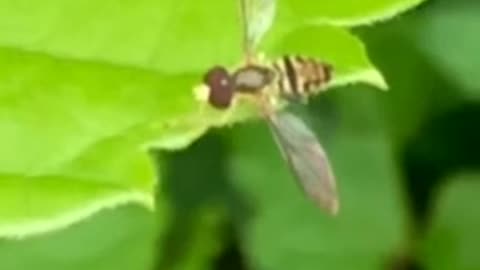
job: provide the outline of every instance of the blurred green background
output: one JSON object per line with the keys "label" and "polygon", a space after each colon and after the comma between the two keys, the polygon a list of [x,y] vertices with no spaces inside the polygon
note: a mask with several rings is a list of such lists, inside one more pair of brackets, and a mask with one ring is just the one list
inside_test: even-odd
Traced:
{"label": "blurred green background", "polygon": [[337,269],[480,270],[480,70],[480,1],[431,0],[416,9],[387,22],[352,30],[366,43],[371,59],[383,73],[390,86],[390,92],[381,92],[370,87],[357,85],[333,90],[313,99],[306,107],[293,108],[313,127],[328,152],[337,176],[342,208],[338,217],[332,218],[321,212],[306,200],[282,160],[265,124],[258,120],[210,131],[186,150],[170,153],[159,152],[154,154],[162,170],[163,179],[158,188],[158,211],[154,213],[137,206],[127,206],[103,211],[66,229],[22,240],[0,240],[0,270],[34,269],[173,269],[184,270],[229,269],[248,270]]}

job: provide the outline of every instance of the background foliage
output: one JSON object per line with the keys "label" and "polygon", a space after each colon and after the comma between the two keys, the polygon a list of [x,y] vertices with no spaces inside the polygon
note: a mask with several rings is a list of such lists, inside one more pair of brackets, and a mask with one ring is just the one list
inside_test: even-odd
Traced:
{"label": "background foliage", "polygon": [[[339,80],[361,82],[367,84],[338,87],[311,101],[307,107],[293,108],[315,129],[330,156],[338,179],[342,206],[340,216],[332,220],[304,199],[283,163],[264,123],[256,120],[212,130],[194,142],[209,126],[222,126],[253,115],[247,108],[228,115],[199,108],[190,91],[200,79],[202,72],[215,63],[234,65],[241,59],[238,24],[233,1],[213,1],[215,9],[201,1],[101,1],[67,1],[52,0],[39,2],[25,1],[0,1],[0,234],[8,237],[0,241],[0,269],[335,269],[480,269],[476,247],[480,239],[480,212],[476,207],[480,193],[480,152],[479,53],[480,2],[432,0],[390,21],[351,29],[367,45],[369,61],[358,38],[339,28],[382,21],[420,1],[365,1],[341,0],[337,5],[308,1],[280,1],[277,21],[261,48],[274,55],[297,50],[327,59],[340,69]],[[373,89],[384,83],[371,62],[381,71],[389,86],[389,93]],[[145,147],[152,146],[182,150],[145,152]],[[97,212],[99,209],[129,202],[140,203]],[[11,237],[38,234],[21,240]],[[155,212],[150,211],[155,193]],[[299,29],[285,36],[286,29]]]}

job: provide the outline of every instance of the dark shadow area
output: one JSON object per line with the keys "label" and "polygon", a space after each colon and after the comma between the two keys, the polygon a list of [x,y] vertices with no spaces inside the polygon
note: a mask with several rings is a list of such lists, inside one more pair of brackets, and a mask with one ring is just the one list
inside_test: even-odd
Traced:
{"label": "dark shadow area", "polygon": [[239,236],[236,231],[234,226],[229,226],[226,237],[226,243],[225,247],[221,253],[216,259],[213,265],[215,266],[211,269],[218,270],[226,270],[224,269],[233,270],[247,270],[248,268],[244,257],[241,250],[241,246],[239,240]]}
{"label": "dark shadow area", "polygon": [[405,169],[407,190],[414,207],[413,211],[418,228],[421,232],[427,228],[437,188],[445,181],[446,177],[459,171],[469,169],[480,169],[480,127],[479,123],[480,115],[480,103],[466,103],[431,118],[418,132],[417,136],[407,144],[403,156],[403,165]]}
{"label": "dark shadow area", "polygon": [[424,270],[424,269],[421,265],[414,257],[415,256],[407,255],[399,255],[392,257],[391,261],[388,261],[385,267],[385,269],[392,270]]}
{"label": "dark shadow area", "polygon": [[[160,153],[156,155],[160,165],[163,169],[159,191],[166,200],[170,208],[170,223],[166,231],[158,241],[160,253],[157,257],[155,269],[178,269],[178,265],[187,257],[191,255],[193,239],[202,233],[198,228],[202,215],[209,214],[220,216],[215,224],[207,225],[209,230],[214,232],[214,241],[225,241],[225,233],[229,238],[233,238],[234,231],[230,225],[232,220],[241,220],[246,221],[250,215],[247,205],[241,194],[235,190],[228,177],[228,147],[225,143],[221,134],[215,131],[202,137],[186,150],[172,153]],[[241,252],[232,248],[236,245],[229,243],[220,243],[221,247],[226,245],[227,250],[222,251],[222,254],[237,254],[229,257],[238,261],[231,261],[232,265],[241,265]]]}
{"label": "dark shadow area", "polygon": [[[310,118],[306,120],[307,124],[314,130],[315,130],[318,137],[323,141],[327,141],[331,139],[334,135],[336,131],[339,127],[341,119],[341,114],[340,109],[338,105],[341,101],[336,94],[337,92],[329,92],[331,93],[321,94],[318,96],[311,98],[307,105],[301,104],[301,105],[306,114],[307,113]],[[298,109],[291,105],[293,111],[298,110]]]}
{"label": "dark shadow area", "polygon": [[[421,241],[429,227],[429,223],[432,217],[432,211],[436,202],[437,189],[443,185],[449,176],[463,170],[474,169],[480,169],[480,126],[478,125],[480,117],[480,103],[469,102],[461,104],[447,111],[433,116],[424,123],[413,139],[406,143],[401,159],[404,175],[405,185],[413,217],[414,229],[411,241],[416,242]],[[398,256],[391,261],[386,269],[399,270],[424,270],[416,259],[417,253],[409,256]]]}

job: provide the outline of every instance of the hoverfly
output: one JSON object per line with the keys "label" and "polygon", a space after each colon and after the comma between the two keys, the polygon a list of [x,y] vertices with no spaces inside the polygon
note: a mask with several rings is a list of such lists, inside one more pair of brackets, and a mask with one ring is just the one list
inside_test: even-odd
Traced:
{"label": "hoverfly", "polygon": [[204,77],[204,83],[208,89],[208,100],[211,105],[219,109],[226,109],[230,107],[234,98],[238,96],[248,96],[257,104],[263,117],[267,122],[284,158],[307,196],[314,201],[316,205],[332,214],[336,214],[339,208],[335,180],[329,161],[324,150],[313,133],[302,120],[290,113],[274,111],[273,102],[283,99],[290,100],[303,100],[314,94],[323,90],[326,83],[330,81],[332,72],[332,66],[309,57],[287,55],[267,63],[259,63],[254,54],[255,47],[262,36],[271,23],[275,6],[275,0],[240,0],[240,5],[243,36],[244,64],[232,73],[222,66],[216,66],[207,71]]}

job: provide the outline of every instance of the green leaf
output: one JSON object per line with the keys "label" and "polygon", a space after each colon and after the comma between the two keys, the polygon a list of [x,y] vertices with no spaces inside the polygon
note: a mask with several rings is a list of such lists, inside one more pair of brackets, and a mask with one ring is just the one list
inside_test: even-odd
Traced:
{"label": "green leaf", "polygon": [[[238,61],[242,47],[240,43],[242,37],[240,21],[238,19],[238,3],[234,1],[211,0],[208,4],[200,1],[187,1],[180,6],[177,1],[171,0],[158,1],[146,0],[132,2],[99,2],[88,0],[65,1],[53,0],[35,2],[21,0],[14,3],[6,1],[0,2],[0,45],[32,51],[44,52],[57,57],[90,60],[171,72],[179,72],[203,70],[213,63],[223,63],[232,64]],[[284,28],[288,25],[303,26],[306,20],[314,20],[339,25],[354,25],[386,19],[423,1],[421,0],[380,0],[358,1],[354,0],[328,1],[291,1],[283,0],[278,3],[280,12],[291,13],[295,15],[284,25],[282,16],[277,24]],[[218,18],[222,18],[222,26],[218,25]]]}
{"label": "green leaf", "polygon": [[[401,244],[404,226],[403,213],[396,175],[389,144],[383,134],[371,133],[361,135],[342,129],[330,136],[330,140],[323,140],[323,144],[330,157],[338,182],[340,194],[340,215],[334,219],[315,207],[313,203],[306,199],[289,171],[265,126],[249,125],[248,127],[237,129],[232,140],[234,148],[231,170],[236,185],[247,194],[256,210],[250,220],[244,221],[243,242],[244,251],[249,257],[253,269],[383,269],[389,255]],[[376,231],[374,236],[369,234],[372,230]]]}
{"label": "green leaf", "polygon": [[318,1],[300,0],[281,0],[279,3],[279,16],[283,20],[287,20],[291,22],[298,21],[297,23],[302,24],[306,22],[318,24],[328,24],[340,26],[355,26],[374,23],[379,21],[383,21],[391,18],[403,12],[416,6],[426,0],[365,0],[361,1],[353,0],[340,0],[334,1],[324,0]]}
{"label": "green leaf", "polygon": [[480,228],[480,210],[476,207],[478,204],[478,196],[480,193],[480,173],[467,174],[459,175],[450,179],[448,184],[442,187],[438,193],[438,199],[436,204],[431,227],[427,234],[426,240],[423,245],[422,254],[422,260],[427,267],[426,269],[446,270],[448,269],[471,270],[480,268],[480,260],[477,247],[480,240],[480,236],[478,228]]}
{"label": "green leaf", "polygon": [[44,232],[69,225],[73,222],[87,217],[99,210],[107,206],[111,207],[129,202],[137,202],[151,207],[151,198],[139,191],[128,191],[112,184],[101,184],[87,179],[59,176],[25,177],[14,175],[0,176],[2,202],[6,207],[0,209],[2,220],[0,227],[2,236],[23,236],[31,234]]}
{"label": "green leaf", "polygon": [[[22,0],[14,2],[0,1],[0,45],[45,53],[56,57],[87,60],[171,72],[201,71],[214,63],[236,63],[241,52],[240,39],[241,41],[240,24],[238,17],[238,4],[234,1],[212,0],[207,3],[200,1],[185,1],[180,4],[174,0],[141,0],[133,2],[79,0],[69,1],[55,0],[37,1]],[[221,27],[218,23],[220,18],[222,22]]]}
{"label": "green leaf", "polygon": [[478,100],[480,97],[480,79],[477,72],[480,68],[480,57],[478,50],[480,42],[480,38],[478,34],[478,11],[480,7],[479,2],[469,2],[453,6],[450,4],[440,4],[432,7],[427,14],[421,13],[415,17],[415,25],[413,33],[414,41],[424,54],[429,57],[442,74],[451,81],[461,87],[461,89],[466,96]]}
{"label": "green leaf", "polygon": [[[230,111],[218,112],[194,95],[194,87],[199,83],[206,68],[216,64],[240,63],[240,27],[236,19],[237,6],[232,2],[216,0],[213,4],[216,9],[195,0],[180,6],[173,1],[148,1],[115,3],[115,9],[107,2],[99,3],[85,0],[66,3],[58,0],[41,2],[0,2],[0,103],[0,180],[2,192],[0,212],[0,236],[24,236],[60,228],[82,219],[103,208],[135,201],[153,209],[153,194],[157,180],[147,152],[153,147],[165,150],[174,150],[186,147],[211,127],[223,126],[259,115],[252,104],[240,100]],[[383,87],[383,79],[369,62],[362,44],[347,32],[338,28],[325,26],[302,29],[284,37],[285,47],[272,48],[271,52],[279,54],[298,45],[296,39],[307,41],[314,36],[325,40],[317,50],[301,47],[314,56],[326,56],[338,71],[335,82],[368,82]],[[218,24],[219,17],[225,18],[221,28]]]}
{"label": "green leaf", "polygon": [[[174,87],[181,87],[183,82],[188,82],[188,76],[166,78],[141,70],[127,69],[92,63],[56,59],[40,54],[33,54],[2,48],[0,52],[0,65],[6,68],[0,76],[0,86],[2,90],[0,98],[0,143],[3,154],[0,158],[0,167],[2,187],[2,203],[5,207],[0,208],[0,235],[26,235],[65,226],[87,216],[103,207],[134,201],[153,207],[154,174],[147,154],[139,147],[151,138],[162,139],[158,136],[167,124],[175,126],[181,118],[181,112],[186,110],[183,104],[195,104],[192,99],[179,100],[169,94]],[[176,106],[156,102],[171,98]],[[169,120],[174,115],[178,116],[173,120]]]}
{"label": "green leaf", "polygon": [[383,114],[386,118],[386,123],[393,140],[401,147],[416,136],[419,129],[423,127],[424,123],[437,114],[456,108],[463,99],[460,92],[439,72],[437,67],[411,42],[412,37],[417,26],[414,22],[414,16],[406,16],[404,19],[369,30],[365,38],[370,50],[370,55],[372,60],[388,79],[391,91],[380,97],[382,101],[377,104],[383,108]]}
{"label": "green leaf", "polygon": [[97,269],[108,270],[112,269],[131,270],[143,270],[152,269],[157,233],[154,216],[148,211],[139,207],[130,206],[104,212],[67,229],[44,235],[22,240],[0,240],[0,268],[4,270],[56,269],[78,270],[83,269]]}

